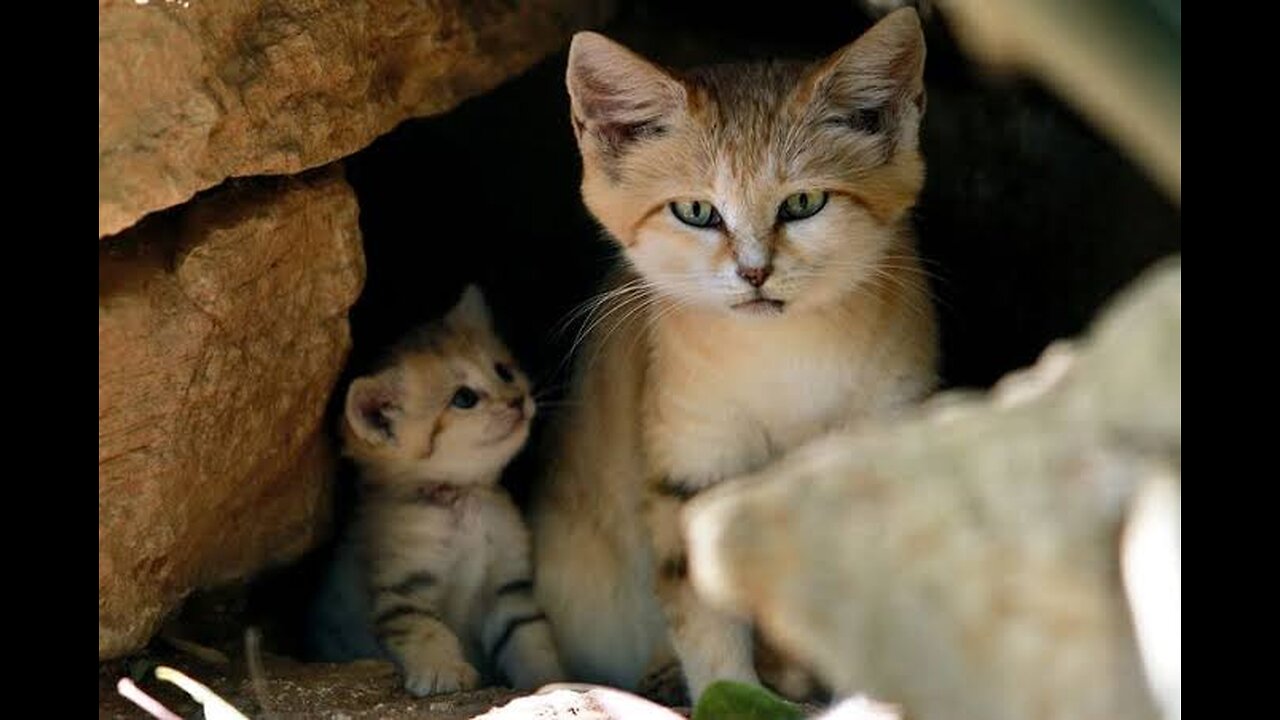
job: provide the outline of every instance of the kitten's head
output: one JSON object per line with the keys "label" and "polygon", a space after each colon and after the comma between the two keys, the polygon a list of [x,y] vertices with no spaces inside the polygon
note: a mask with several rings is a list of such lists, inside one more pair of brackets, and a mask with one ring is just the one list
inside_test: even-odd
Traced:
{"label": "kitten's head", "polygon": [[892,12],[851,45],[812,65],[779,63],[705,68],[680,75],[664,70],[599,34],[576,34],[570,50],[567,77],[574,127],[584,162],[583,197],[591,212],[624,248],[631,263],[650,285],[678,302],[748,314],[771,314],[824,306],[876,275],[878,263],[887,263],[904,216],[922,188],[924,171],[916,140],[923,111],[924,40],[914,9]]}
{"label": "kitten's head", "polygon": [[412,334],[393,352],[390,363],[380,372],[353,380],[347,391],[343,426],[345,453],[383,480],[431,480],[462,483],[483,479],[502,469],[526,442],[535,408],[528,381],[496,334],[480,290],[469,285],[455,307],[444,318]]}

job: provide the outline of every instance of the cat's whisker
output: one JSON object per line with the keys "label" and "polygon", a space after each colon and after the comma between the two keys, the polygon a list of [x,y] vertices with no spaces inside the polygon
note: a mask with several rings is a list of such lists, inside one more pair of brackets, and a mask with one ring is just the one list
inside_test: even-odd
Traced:
{"label": "cat's whisker", "polygon": [[664,300],[664,296],[660,294],[655,294],[636,304],[624,314],[615,318],[615,320],[602,335],[600,340],[596,345],[596,352],[592,355],[591,364],[595,361],[601,351],[606,348],[610,338],[617,330],[638,314],[643,313],[656,304]]}
{"label": "cat's whisker", "polygon": [[899,260],[914,264],[925,266],[932,266],[941,269],[945,269],[946,265],[940,261],[926,257],[917,255],[894,253],[890,253],[882,256],[883,259],[890,260]]}
{"label": "cat's whisker", "polygon": [[642,279],[636,279],[618,287],[607,290],[591,297],[576,306],[560,321],[552,329],[553,336],[558,336],[566,330],[573,322],[584,316],[588,317],[601,306],[613,299],[630,294],[647,286],[647,282]]}
{"label": "cat's whisker", "polygon": [[[894,265],[881,264],[877,267],[899,273],[897,279],[901,282],[907,282],[914,283],[911,288],[922,291],[933,300],[944,307],[952,308],[951,304],[944,295],[932,292],[929,283],[936,283],[944,285],[950,284],[947,278],[915,268],[909,266],[901,267]],[[902,275],[900,271],[905,271],[907,275]],[[928,281],[920,284],[921,280]]]}
{"label": "cat's whisker", "polygon": [[[592,332],[610,317],[631,307],[644,304],[652,297],[651,293],[628,295],[610,307],[588,326],[584,327],[569,350],[566,357],[571,358],[585,339],[591,336]],[[597,343],[597,348],[603,347],[604,341]]]}
{"label": "cat's whisker", "polygon": [[941,283],[950,282],[943,276],[926,269],[906,264],[895,264],[888,262],[881,261],[876,263],[876,267],[912,276],[923,277]]}
{"label": "cat's whisker", "polygon": [[870,268],[871,271],[865,281],[859,284],[857,290],[864,292],[865,296],[873,299],[878,303],[882,303],[887,300],[872,291],[877,289],[883,292],[892,293],[898,301],[903,303],[907,310],[919,318],[929,320],[933,318],[933,308],[922,305],[921,297],[927,297],[918,286],[913,285],[902,278],[875,268]]}
{"label": "cat's whisker", "polygon": [[639,279],[600,294],[591,300],[589,308],[586,312],[583,326],[579,328],[578,335],[575,339],[574,344],[580,342],[583,335],[592,322],[595,315],[603,308],[607,308],[611,303],[624,302],[633,297],[647,293],[649,289],[648,283]]}
{"label": "cat's whisker", "polygon": [[650,316],[645,334],[651,333],[656,326],[666,317],[691,305],[688,301],[677,300],[668,301],[667,305],[654,314]]}

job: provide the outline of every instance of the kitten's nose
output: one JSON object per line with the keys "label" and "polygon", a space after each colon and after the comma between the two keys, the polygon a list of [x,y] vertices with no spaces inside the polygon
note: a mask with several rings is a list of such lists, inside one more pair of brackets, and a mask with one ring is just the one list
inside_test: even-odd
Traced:
{"label": "kitten's nose", "polygon": [[520,411],[521,415],[523,415],[525,399],[525,396],[521,395],[507,402],[508,407]]}
{"label": "kitten's nose", "polygon": [[749,267],[737,266],[737,274],[754,287],[758,288],[762,286],[772,273],[772,266],[769,265],[761,267]]}

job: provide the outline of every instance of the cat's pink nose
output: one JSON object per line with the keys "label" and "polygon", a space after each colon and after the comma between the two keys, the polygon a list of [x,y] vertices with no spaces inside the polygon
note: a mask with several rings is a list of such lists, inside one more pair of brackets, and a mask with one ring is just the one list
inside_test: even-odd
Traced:
{"label": "cat's pink nose", "polygon": [[756,267],[748,267],[738,266],[736,273],[754,287],[760,288],[772,273],[772,266]]}

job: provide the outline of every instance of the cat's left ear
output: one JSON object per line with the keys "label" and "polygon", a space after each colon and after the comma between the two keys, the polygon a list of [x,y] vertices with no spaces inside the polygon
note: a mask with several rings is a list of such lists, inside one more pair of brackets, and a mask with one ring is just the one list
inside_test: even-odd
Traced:
{"label": "cat's left ear", "polygon": [[459,300],[445,317],[449,322],[471,327],[483,329],[492,328],[492,319],[490,311],[481,291],[478,286],[471,284],[465,288]]}
{"label": "cat's left ear", "polygon": [[923,74],[925,58],[925,42],[918,15],[913,8],[907,7],[892,12],[850,44],[838,51],[814,70],[809,79],[812,102],[819,104],[825,122],[839,122],[851,131],[885,140],[889,150],[902,143],[914,148],[925,104]]}
{"label": "cat's left ear", "polygon": [[572,37],[566,74],[574,130],[582,149],[592,147],[610,156],[620,154],[635,142],[665,134],[670,116],[686,104],[685,87],[666,71],[625,47],[600,34],[583,30]]}

